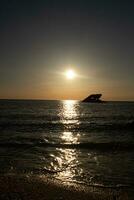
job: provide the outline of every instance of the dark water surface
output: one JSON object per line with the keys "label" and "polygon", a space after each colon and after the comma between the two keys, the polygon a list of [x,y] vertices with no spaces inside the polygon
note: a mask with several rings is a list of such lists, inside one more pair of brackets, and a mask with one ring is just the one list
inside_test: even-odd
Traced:
{"label": "dark water surface", "polygon": [[109,102],[101,104],[87,103],[82,103],[78,101],[56,101],[8,100],[0,100],[0,173],[33,174],[37,174],[41,175],[46,174],[65,181],[75,181],[90,185],[115,186],[124,186],[134,188],[134,102]]}

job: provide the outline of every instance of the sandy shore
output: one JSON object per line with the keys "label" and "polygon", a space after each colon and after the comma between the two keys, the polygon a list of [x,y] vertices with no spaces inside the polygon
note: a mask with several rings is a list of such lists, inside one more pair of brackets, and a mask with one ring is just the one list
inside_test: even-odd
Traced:
{"label": "sandy shore", "polygon": [[36,176],[4,175],[0,177],[0,200],[118,200],[127,200],[128,198],[126,192],[123,191],[119,189],[117,190],[106,188],[92,187],[84,186],[80,184],[74,184],[66,183],[53,179],[43,176],[42,177]]}

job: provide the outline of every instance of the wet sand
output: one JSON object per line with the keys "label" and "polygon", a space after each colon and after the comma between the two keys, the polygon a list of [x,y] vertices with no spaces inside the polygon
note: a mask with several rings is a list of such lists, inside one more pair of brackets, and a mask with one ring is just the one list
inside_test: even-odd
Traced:
{"label": "wet sand", "polygon": [[75,184],[67,183],[57,180],[53,179],[54,178],[51,179],[45,176],[35,176],[7,175],[3,175],[1,176],[0,177],[0,200],[118,200],[126,200],[128,199],[127,194],[123,191],[119,189],[117,190],[107,188],[95,187],[90,187],[79,184]]}

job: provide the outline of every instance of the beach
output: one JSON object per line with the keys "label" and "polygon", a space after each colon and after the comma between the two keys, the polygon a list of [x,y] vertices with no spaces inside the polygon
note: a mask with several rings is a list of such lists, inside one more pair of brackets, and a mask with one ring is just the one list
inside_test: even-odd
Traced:
{"label": "beach", "polygon": [[1,100],[0,103],[0,166],[0,199],[8,200],[12,199],[33,200],[44,199],[48,200],[63,199],[67,200],[80,199],[94,199],[92,200],[103,199],[122,200],[133,199],[134,189],[134,172],[133,168],[134,164],[134,137],[133,133],[134,123],[134,103],[124,102],[111,102],[100,104],[88,104],[77,101],[53,101],[11,100]]}
{"label": "beach", "polygon": [[65,183],[58,180],[47,178],[49,177],[43,176],[42,177],[36,176],[13,175],[9,174],[11,175],[1,175],[0,178],[0,199],[3,200],[56,200],[76,200],[74,199],[83,200],[89,200],[87,199],[96,200],[127,200],[128,198],[127,193],[119,188],[115,190],[115,189],[112,188],[90,187],[79,184],[71,183]]}

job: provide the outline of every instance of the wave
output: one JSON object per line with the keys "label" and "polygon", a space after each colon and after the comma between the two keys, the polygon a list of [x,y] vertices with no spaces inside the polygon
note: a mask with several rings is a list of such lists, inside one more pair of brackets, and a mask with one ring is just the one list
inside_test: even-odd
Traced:
{"label": "wave", "polygon": [[87,132],[90,131],[97,130],[99,131],[103,130],[107,131],[114,130],[134,130],[134,121],[128,122],[107,123],[101,124],[97,123],[83,122],[77,124],[76,122],[71,123],[65,122],[46,122],[48,121],[41,123],[43,122],[25,122],[25,124],[23,120],[23,122],[6,122],[0,123],[0,129],[14,128],[19,129],[27,130],[28,129],[32,131],[34,129],[62,129],[66,128],[69,130],[73,129],[73,131],[78,131],[82,130]]}
{"label": "wave", "polygon": [[108,142],[96,143],[92,142],[80,143],[56,143],[44,142],[44,140],[39,140],[35,139],[33,140],[22,142],[18,141],[12,142],[14,141],[4,142],[0,142],[0,148],[4,147],[11,148],[9,147],[18,148],[31,148],[42,147],[47,148],[51,147],[58,148],[77,149],[88,149],[92,150],[107,151],[134,151],[134,143],[130,142]]}

